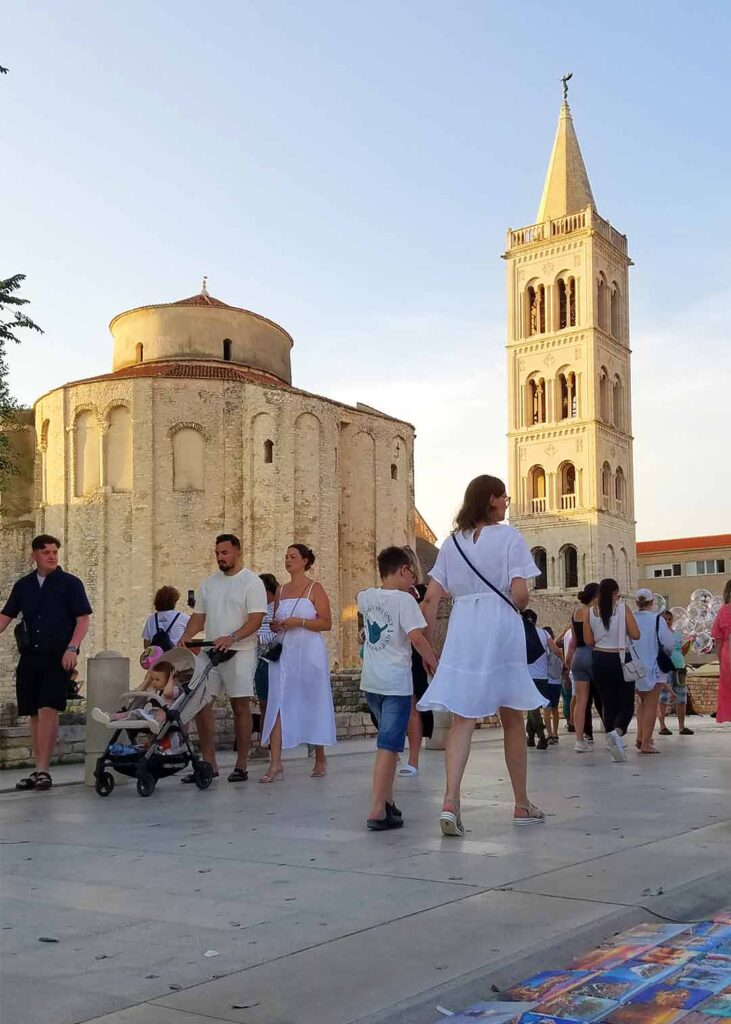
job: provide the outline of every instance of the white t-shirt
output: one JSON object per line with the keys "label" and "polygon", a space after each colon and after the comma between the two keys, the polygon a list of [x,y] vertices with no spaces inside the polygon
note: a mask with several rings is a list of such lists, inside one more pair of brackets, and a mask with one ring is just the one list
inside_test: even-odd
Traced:
{"label": "white t-shirt", "polygon": [[[187,613],[167,610],[155,613],[149,616],[143,629],[142,639],[150,643],[158,628],[162,630],[168,630],[168,636],[172,645],[176,644],[182,635],[190,617]],[[154,622],[156,613],[158,625]]]}
{"label": "white t-shirt", "polygon": [[409,632],[426,627],[426,622],[414,597],[408,592],[379,588],[371,588],[358,593],[356,606],[363,617],[365,633],[363,667],[361,677],[361,690],[377,694],[407,696],[413,693],[411,644],[407,637]]}
{"label": "white t-shirt", "polygon": [[[505,523],[482,527],[477,541],[473,541],[474,531],[459,533],[457,538],[460,546],[470,561],[492,584],[509,597],[511,580],[516,578],[529,579],[540,575],[523,536],[514,528]],[[482,593],[487,589],[485,585],[467,564],[450,537],[443,542],[435,563],[428,574],[455,598],[467,595]]]}
{"label": "white t-shirt", "polygon": [[[258,575],[249,569],[243,568],[237,574],[229,576],[218,570],[203,581],[199,591],[199,600],[195,610],[206,615],[205,636],[206,640],[214,640],[221,636],[225,636],[242,627],[251,613],[267,613],[267,597],[264,585]],[[257,632],[250,636],[233,644],[231,650],[246,650],[257,647]]]}
{"label": "white t-shirt", "polygon": [[532,679],[548,680],[548,658],[547,653],[549,636],[543,629],[536,627],[537,632],[544,649],[544,653],[535,661],[527,666]]}

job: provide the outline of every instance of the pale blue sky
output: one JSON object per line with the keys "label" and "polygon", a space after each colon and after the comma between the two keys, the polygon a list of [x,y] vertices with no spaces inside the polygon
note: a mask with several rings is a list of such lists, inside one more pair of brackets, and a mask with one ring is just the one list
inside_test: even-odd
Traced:
{"label": "pale blue sky", "polygon": [[11,352],[12,388],[26,403],[57,384],[111,369],[109,320],[126,308],[193,295],[206,272],[212,295],[270,316],[294,335],[293,370],[297,386],[346,401],[364,401],[417,425],[416,502],[437,533],[445,533],[466,481],[478,472],[506,473],[504,230],[534,221],[560,104],[560,75],[574,71],[570,102],[599,212],[628,235],[635,266],[631,280],[637,528],[640,540],[731,530],[731,474],[728,468],[730,337],[731,191],[728,183],[731,4],[660,2],[598,4],[424,0],[250,0],[246,2],[8,2],[4,4],[0,63],[12,69],[0,82],[3,135],[0,275],[24,271],[31,313],[47,332]]}

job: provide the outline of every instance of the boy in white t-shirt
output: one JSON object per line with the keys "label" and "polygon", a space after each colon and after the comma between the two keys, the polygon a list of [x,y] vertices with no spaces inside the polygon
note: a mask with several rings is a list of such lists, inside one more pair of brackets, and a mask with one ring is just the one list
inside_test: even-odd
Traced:
{"label": "boy in white t-shirt", "polygon": [[369,830],[382,831],[403,826],[403,817],[393,800],[393,787],[398,755],[404,751],[406,732],[411,711],[413,688],[411,646],[421,655],[427,671],[433,675],[436,670],[437,658],[423,632],[426,622],[416,601],[409,591],[415,583],[415,576],[408,553],[400,547],[388,547],[378,554],[378,564],[381,587],[364,590],[357,595],[357,606],[364,625],[364,646],[361,690],[365,692],[369,707],[378,725],[377,750],[373,773],[372,803],[366,824]]}

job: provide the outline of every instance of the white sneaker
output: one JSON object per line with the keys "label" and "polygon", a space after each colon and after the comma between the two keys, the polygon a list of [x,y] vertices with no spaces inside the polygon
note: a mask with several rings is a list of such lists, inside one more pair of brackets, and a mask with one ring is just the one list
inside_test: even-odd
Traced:
{"label": "white sneaker", "polygon": [[587,752],[588,747],[587,746],[587,742],[584,740],[577,740],[574,745],[574,752]]}
{"label": "white sneaker", "polygon": [[92,709],[91,715],[93,720],[101,724],[108,725],[111,720],[111,716],[98,707]]}
{"label": "white sneaker", "polygon": [[628,762],[627,754],[621,738],[615,729],[607,733],[607,747],[611,756],[615,762]]}

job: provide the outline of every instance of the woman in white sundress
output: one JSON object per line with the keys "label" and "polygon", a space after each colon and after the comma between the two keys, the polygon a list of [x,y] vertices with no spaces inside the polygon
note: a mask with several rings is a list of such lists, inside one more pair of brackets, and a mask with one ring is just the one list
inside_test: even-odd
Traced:
{"label": "woman in white sundress", "polygon": [[[528,580],[540,574],[521,533],[503,522],[509,502],[503,481],[485,474],[470,481],[455,523],[456,530],[442,545],[421,606],[432,636],[440,599],[447,597],[454,599],[446,639],[436,674],[417,706],[421,710],[449,710],[454,715],[446,746],[446,791],[439,824],[444,835],[464,836],[460,805],[460,788],[470,751],[472,733],[477,719],[499,713],[503,729],[505,758],[515,797],[513,820],[516,825],[543,823],[545,815],[529,801],[526,788],[527,754],[523,712],[548,704],[537,690],[528,671],[524,623],[517,609],[523,610],[529,602]],[[480,579],[478,572],[501,592],[496,593]],[[513,608],[501,594],[512,600]]]}
{"label": "woman in white sundress", "polygon": [[306,743],[315,746],[315,761],[311,777],[322,778],[328,773],[324,746],[336,744],[336,733],[327,648],[322,633],[331,630],[332,622],[328,597],[321,584],[310,579],[306,574],[315,562],[315,555],[307,545],[295,544],[287,548],[285,566],[291,581],[279,587],[275,598],[273,616],[270,627],[282,643],[281,658],[270,664],[268,700],[262,735],[262,745],[269,741],[271,762],[260,782],[271,783],[283,779],[282,748],[290,748]]}

